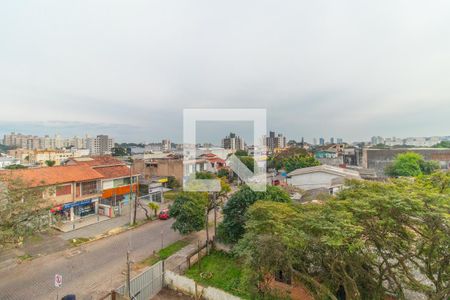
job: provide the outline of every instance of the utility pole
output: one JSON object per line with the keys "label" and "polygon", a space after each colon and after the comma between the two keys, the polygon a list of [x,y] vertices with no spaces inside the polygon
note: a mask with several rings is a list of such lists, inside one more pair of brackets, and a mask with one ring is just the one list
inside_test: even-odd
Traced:
{"label": "utility pole", "polygon": [[214,202],[214,240],[216,239],[217,233],[217,198],[216,200],[217,195],[216,192],[213,192]]}
{"label": "utility pole", "polygon": [[133,203],[132,194],[132,169],[133,163],[134,162],[130,161],[130,166],[129,164],[130,170],[130,183],[129,200],[129,209],[130,225],[134,225],[133,210],[132,201]]}
{"label": "utility pole", "polygon": [[130,255],[130,251],[128,249],[127,254],[127,271],[126,292],[127,296],[131,299],[131,270],[130,266],[131,264],[129,256]]}
{"label": "utility pole", "polygon": [[209,230],[208,221],[209,221],[208,214],[208,207],[206,207],[205,210],[205,221],[206,237],[206,251],[208,256],[209,254],[209,232],[208,228]]}
{"label": "utility pole", "polygon": [[139,195],[139,180],[137,176],[136,178],[136,188],[134,204],[134,211],[133,220],[133,224],[136,224],[137,212],[137,206]]}

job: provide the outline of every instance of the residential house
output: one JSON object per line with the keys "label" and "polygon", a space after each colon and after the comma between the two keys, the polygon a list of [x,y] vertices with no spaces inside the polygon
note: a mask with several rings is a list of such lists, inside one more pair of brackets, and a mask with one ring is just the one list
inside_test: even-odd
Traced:
{"label": "residential house", "polygon": [[92,156],[94,157],[77,158],[73,158],[68,161],[66,165],[87,165],[102,175],[101,183],[102,193],[99,208],[99,214],[111,217],[124,214],[124,212],[131,197],[135,197],[135,194],[138,188],[138,180],[139,174],[133,170],[122,161],[111,156]]}
{"label": "residential house", "polygon": [[48,206],[51,207],[50,212],[53,221],[72,221],[89,215],[98,213],[99,200],[101,196],[101,180],[104,176],[87,165],[77,165],[73,166],[61,166],[2,171],[0,171],[3,180],[10,179],[22,180],[29,188],[38,187],[48,188],[42,198],[46,199]]}
{"label": "residential house", "polygon": [[327,191],[330,194],[334,194],[342,188],[346,179],[361,179],[360,175],[357,171],[326,165],[317,166],[297,169],[287,174],[287,183],[291,185],[306,191],[317,190]]}

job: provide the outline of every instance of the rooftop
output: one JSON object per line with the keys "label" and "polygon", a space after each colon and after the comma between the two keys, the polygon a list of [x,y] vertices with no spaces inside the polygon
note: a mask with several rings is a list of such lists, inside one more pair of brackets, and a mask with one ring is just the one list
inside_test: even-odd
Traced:
{"label": "rooftop", "polygon": [[342,176],[349,178],[356,178],[354,179],[361,178],[359,172],[352,170],[336,167],[328,165],[321,165],[319,166],[310,167],[304,168],[300,168],[293,171],[288,174],[288,176],[292,176],[321,172],[337,175]]}
{"label": "rooftop", "polygon": [[70,166],[60,166],[36,168],[13,170],[8,170],[0,171],[0,176],[13,179],[21,179],[28,183],[32,187],[45,186],[65,183],[87,181],[94,180],[103,178],[103,175],[87,165],[74,165]]}

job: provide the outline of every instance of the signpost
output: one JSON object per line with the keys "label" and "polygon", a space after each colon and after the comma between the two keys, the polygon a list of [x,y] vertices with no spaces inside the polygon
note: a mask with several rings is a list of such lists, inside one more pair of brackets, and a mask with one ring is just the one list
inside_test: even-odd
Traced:
{"label": "signpost", "polygon": [[[62,275],[59,274],[55,274],[54,280],[54,284],[56,288],[60,288],[62,285],[62,279],[63,281]],[[59,298],[58,291],[57,293],[57,299]]]}
{"label": "signpost", "polygon": [[62,285],[62,275],[58,274],[55,274],[55,279],[54,284],[55,282],[55,287],[56,287],[60,288]]}

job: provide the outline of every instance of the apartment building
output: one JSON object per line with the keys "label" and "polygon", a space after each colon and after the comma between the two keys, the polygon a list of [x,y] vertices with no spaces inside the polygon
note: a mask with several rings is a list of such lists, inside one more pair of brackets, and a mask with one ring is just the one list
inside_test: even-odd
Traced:
{"label": "apartment building", "polygon": [[24,165],[46,166],[46,161],[54,161],[56,166],[61,165],[70,158],[75,157],[81,157],[89,155],[89,151],[86,149],[57,150],[42,150],[14,149],[8,151],[8,155],[17,159],[21,161]]}
{"label": "apartment building", "polygon": [[243,138],[242,138],[238,136],[234,133],[231,133],[223,139],[222,140],[222,147],[225,149],[229,149],[233,151],[234,152],[238,150],[245,150],[245,144]]}
{"label": "apartment building", "polygon": [[286,148],[286,137],[283,136],[283,134],[279,133],[276,135],[276,133],[270,130],[268,138],[267,136],[266,139],[266,146],[268,151],[272,153],[275,152],[276,149],[282,149]]}
{"label": "apartment building", "polygon": [[90,150],[90,154],[93,155],[100,155],[111,154],[111,150],[114,146],[114,142],[112,138],[111,137],[110,139],[108,135],[97,135],[97,137],[93,138],[88,138],[86,144],[87,148]]}

